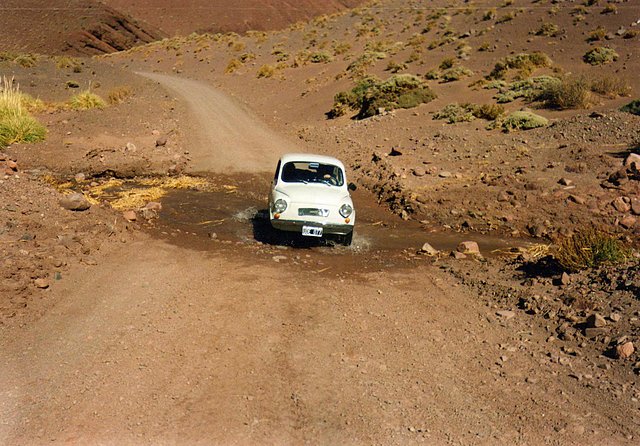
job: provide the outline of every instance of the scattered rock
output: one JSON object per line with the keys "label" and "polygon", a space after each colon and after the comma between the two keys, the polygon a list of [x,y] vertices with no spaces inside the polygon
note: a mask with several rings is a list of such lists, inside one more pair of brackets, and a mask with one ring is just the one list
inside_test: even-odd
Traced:
{"label": "scattered rock", "polygon": [[467,257],[465,254],[457,251],[452,251],[450,255],[452,257],[457,260],[466,259]]}
{"label": "scattered rock", "polygon": [[496,314],[500,317],[506,320],[513,319],[511,318],[515,317],[515,312],[508,310],[501,310],[496,312]]}
{"label": "scattered rock", "polygon": [[159,217],[157,213],[154,209],[150,209],[146,207],[144,207],[140,209],[140,213],[142,217],[146,220],[151,220]]}
{"label": "scattered rock", "polygon": [[161,211],[162,209],[162,204],[159,202],[148,202],[145,206],[144,208],[156,211]]}
{"label": "scattered rock", "polygon": [[450,178],[452,175],[452,173],[447,171],[442,171],[439,173],[439,177],[444,178]]}
{"label": "scattered rock", "polygon": [[64,208],[68,210],[77,211],[84,211],[90,208],[91,205],[84,196],[83,194],[79,193],[73,193],[63,197],[59,200],[59,204]]}
{"label": "scattered rock", "polygon": [[636,169],[640,169],[640,154],[632,153],[628,155],[629,156],[625,159],[624,166],[627,167],[633,167],[634,163]]}
{"label": "scattered rock", "polygon": [[640,215],[640,199],[632,199],[631,202],[631,210],[634,215]]}
{"label": "scattered rock", "polygon": [[620,212],[625,213],[630,211],[631,207],[629,203],[630,200],[626,197],[618,197],[611,203],[614,208]]}
{"label": "scattered rock", "polygon": [[592,313],[594,314],[589,315],[587,319],[586,320],[586,327],[589,328],[601,328],[606,326],[607,324],[605,319],[601,315],[597,313]]}
{"label": "scattered rock", "polygon": [[413,169],[413,175],[417,177],[421,177],[425,175],[426,173],[425,169],[421,167],[418,167]]}
{"label": "scattered rock", "polygon": [[625,359],[629,357],[634,353],[635,349],[633,342],[629,341],[617,346],[616,345],[615,352],[616,358],[621,359]]}
{"label": "scattered rock", "polygon": [[5,163],[6,167],[14,172],[18,170],[18,163],[10,159],[9,159],[5,161]]}
{"label": "scattered rock", "polygon": [[560,284],[564,286],[568,285],[571,283],[571,279],[569,275],[565,272],[563,272],[561,277],[560,280]]}
{"label": "scattered rock", "polygon": [[137,215],[135,211],[131,210],[127,210],[122,213],[122,215],[124,219],[130,222],[133,222],[137,220]]}
{"label": "scattered rock", "polygon": [[440,252],[428,243],[424,243],[422,247],[419,252],[430,256],[434,256],[438,254]]}
{"label": "scattered rock", "polygon": [[86,178],[84,173],[78,173],[74,176],[74,180],[77,182],[83,182]]}
{"label": "scattered rock", "polygon": [[208,235],[211,240],[216,240],[218,237],[217,233],[213,232],[210,232]]}
{"label": "scattered rock", "polygon": [[43,278],[39,278],[35,280],[34,283],[36,287],[42,289],[46,289],[49,287],[49,283],[47,279]]}
{"label": "scattered rock", "polygon": [[132,143],[130,142],[126,144],[125,149],[127,151],[131,152],[135,152],[137,149],[135,145]]}
{"label": "scattered rock", "polygon": [[557,182],[561,185],[565,186],[569,186],[573,184],[573,183],[574,182],[569,179],[562,177],[564,178],[559,178],[561,179]]}
{"label": "scattered rock", "polygon": [[457,247],[457,251],[461,253],[466,254],[478,255],[480,254],[480,250],[478,245],[477,242],[473,241],[462,241]]}
{"label": "scattered rock", "polygon": [[621,315],[617,313],[611,313],[609,317],[610,320],[617,323],[618,322],[621,320]]}
{"label": "scattered rock", "polygon": [[158,137],[157,139],[155,145],[156,143],[156,147],[162,147],[166,145],[168,141],[168,137],[165,135]]}
{"label": "scattered rock", "polygon": [[620,226],[621,226],[626,229],[632,229],[636,224],[637,219],[633,216],[629,215],[624,217],[619,221]]}
{"label": "scattered rock", "polygon": [[585,199],[579,196],[575,195],[571,194],[573,195],[569,195],[568,200],[573,202],[577,204],[581,204],[581,205],[585,203]]}
{"label": "scattered rock", "polygon": [[278,255],[272,257],[273,260],[278,263],[287,259],[288,258],[286,256]]}

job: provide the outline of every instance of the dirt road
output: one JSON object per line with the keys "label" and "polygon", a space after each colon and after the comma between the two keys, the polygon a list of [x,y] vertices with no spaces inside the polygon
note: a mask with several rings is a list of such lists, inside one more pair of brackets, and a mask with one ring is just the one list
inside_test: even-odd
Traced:
{"label": "dirt road", "polygon": [[[279,259],[247,249],[188,250],[141,233],[133,243],[113,245],[96,266],[79,265],[46,292],[52,308],[41,318],[25,325],[2,325],[0,336],[0,443],[10,445],[39,444],[619,444],[633,444],[639,429],[634,413],[622,418],[626,405],[585,379],[577,380],[568,373],[582,358],[572,358],[573,364],[554,360],[545,330],[516,312],[514,317],[497,316],[497,308],[466,290],[444,271],[427,263],[399,271],[380,265],[379,271],[340,273],[340,256],[368,256],[347,251],[335,254],[335,263],[327,265],[327,256],[317,259],[313,250],[278,249]],[[245,115],[241,124],[225,131],[222,124],[205,128],[196,139],[217,150],[199,159],[200,167],[245,169],[272,152],[260,151],[249,164],[243,160],[255,150],[255,137],[241,138],[233,157],[218,153],[216,140],[225,141],[234,129],[252,125]],[[195,109],[207,105],[207,120],[231,123],[235,119],[199,100],[209,88],[193,90],[191,82],[170,78],[170,84]]]}

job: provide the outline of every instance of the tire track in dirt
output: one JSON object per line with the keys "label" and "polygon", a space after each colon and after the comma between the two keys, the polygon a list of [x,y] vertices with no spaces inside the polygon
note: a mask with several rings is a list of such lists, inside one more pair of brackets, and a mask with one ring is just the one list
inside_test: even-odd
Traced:
{"label": "tire track in dirt", "polygon": [[143,76],[157,82],[186,102],[192,115],[186,126],[189,131],[185,136],[192,159],[192,171],[199,172],[227,173],[234,172],[264,172],[272,170],[283,153],[301,151],[295,144],[276,133],[257,117],[240,104],[225,94],[203,83],[194,80],[184,79],[156,73],[137,73]]}

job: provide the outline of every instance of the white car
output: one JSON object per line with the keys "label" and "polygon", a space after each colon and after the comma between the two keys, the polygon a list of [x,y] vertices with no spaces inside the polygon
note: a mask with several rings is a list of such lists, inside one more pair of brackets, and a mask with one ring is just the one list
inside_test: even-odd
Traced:
{"label": "white car", "polygon": [[269,199],[269,210],[271,224],[275,229],[299,233],[307,237],[324,237],[328,235],[335,236],[339,243],[349,246],[352,240],[356,214],[349,191],[356,188],[352,185],[348,186],[343,163],[332,157],[308,154],[291,153],[283,155],[277,165]]}

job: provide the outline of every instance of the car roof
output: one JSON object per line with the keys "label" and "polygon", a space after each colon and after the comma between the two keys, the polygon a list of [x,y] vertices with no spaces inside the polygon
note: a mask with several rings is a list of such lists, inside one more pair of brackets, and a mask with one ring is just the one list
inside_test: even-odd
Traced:
{"label": "car roof", "polygon": [[319,162],[319,163],[335,165],[342,168],[344,171],[344,166],[342,162],[336,158],[328,156],[322,155],[313,154],[305,153],[289,153],[282,156],[281,159],[282,164],[289,162]]}

